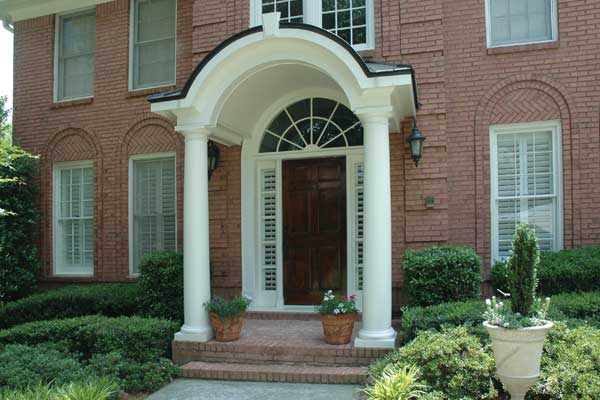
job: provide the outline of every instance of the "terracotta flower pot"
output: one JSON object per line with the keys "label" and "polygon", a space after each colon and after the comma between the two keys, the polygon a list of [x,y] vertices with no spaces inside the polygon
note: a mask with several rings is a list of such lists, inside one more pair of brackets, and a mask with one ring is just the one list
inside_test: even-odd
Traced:
{"label": "terracotta flower pot", "polygon": [[243,325],[243,321],[241,316],[234,317],[230,318],[220,319],[216,313],[211,312],[209,315],[215,334],[216,340],[220,342],[229,342],[239,340],[241,331]]}
{"label": "terracotta flower pot", "polygon": [[328,344],[337,345],[346,344],[351,341],[354,324],[357,317],[357,313],[351,313],[353,314],[330,315],[321,315],[321,317],[325,339]]}

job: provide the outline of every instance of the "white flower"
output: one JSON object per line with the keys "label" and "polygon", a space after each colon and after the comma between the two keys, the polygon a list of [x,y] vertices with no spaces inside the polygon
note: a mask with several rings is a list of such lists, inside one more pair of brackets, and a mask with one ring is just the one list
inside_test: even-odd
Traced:
{"label": "white flower", "polygon": [[335,310],[334,308],[334,314],[336,315],[340,313],[340,310],[336,308]]}
{"label": "white flower", "polygon": [[485,301],[486,305],[491,306],[491,300],[490,299],[486,299]]}

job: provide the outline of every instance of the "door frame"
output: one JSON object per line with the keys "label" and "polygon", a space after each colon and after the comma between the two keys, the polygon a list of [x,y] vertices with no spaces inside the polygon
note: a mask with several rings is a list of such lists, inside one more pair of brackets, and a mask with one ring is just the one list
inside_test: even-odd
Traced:
{"label": "door frame", "polygon": [[[346,258],[347,293],[357,295],[357,307],[362,310],[362,290],[357,289],[356,266],[355,260],[357,251],[356,236],[356,219],[355,215],[356,203],[356,178],[355,171],[358,165],[364,162],[364,146],[327,149],[307,149],[298,151],[259,153],[260,144],[266,127],[274,116],[287,106],[308,97],[322,97],[341,102],[347,105],[347,100],[341,97],[338,92],[315,88],[288,94],[272,104],[269,108],[258,120],[252,131],[252,137],[242,144],[241,171],[241,224],[242,292],[253,299],[250,309],[260,311],[316,312],[316,307],[309,305],[285,305],[283,298],[283,264],[282,241],[283,224],[282,205],[282,160],[345,156],[346,162],[347,239]],[[261,251],[260,198],[261,172],[267,169],[275,170],[276,180],[276,238],[277,259],[276,272],[276,290],[263,290]]]}

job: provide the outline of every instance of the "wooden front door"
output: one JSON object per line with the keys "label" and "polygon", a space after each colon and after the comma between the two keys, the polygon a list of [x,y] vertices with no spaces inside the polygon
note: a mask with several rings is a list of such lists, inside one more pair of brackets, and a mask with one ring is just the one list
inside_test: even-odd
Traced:
{"label": "wooden front door", "polygon": [[346,162],[344,157],[310,159],[283,161],[283,275],[284,305],[312,305],[321,303],[324,292],[330,289],[337,293],[346,293],[346,177],[345,166]]}

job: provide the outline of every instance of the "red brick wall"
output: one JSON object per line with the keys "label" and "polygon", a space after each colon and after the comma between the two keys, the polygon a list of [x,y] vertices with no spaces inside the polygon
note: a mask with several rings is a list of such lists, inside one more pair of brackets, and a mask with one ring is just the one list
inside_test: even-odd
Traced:
{"label": "red brick wall", "polygon": [[[419,126],[427,138],[423,162],[417,169],[409,158],[405,138],[410,126],[391,136],[393,250],[395,303],[400,303],[402,277],[398,268],[404,249],[447,244],[473,246],[487,261],[481,277],[488,278],[490,246],[489,124],[555,119],[562,120],[564,180],[564,242],[567,247],[600,244],[600,69],[598,63],[600,44],[600,2],[559,0],[559,43],[487,50],[483,0],[375,0],[376,48],[362,55],[376,61],[412,63],[417,72],[420,99]],[[182,140],[174,134],[170,122],[149,114],[149,106],[144,97],[127,92],[129,1],[120,0],[97,7],[96,93],[92,103],[57,107],[52,105],[53,18],[45,17],[16,24],[14,137],[26,148],[43,155],[41,179],[43,187],[42,206],[47,216],[42,225],[43,277],[51,281],[51,162],[84,157],[94,159],[96,171],[96,274],[93,280],[128,280],[127,189],[127,160],[130,154],[151,151],[176,150],[178,155],[179,213],[180,234],[182,217]],[[218,293],[238,292],[241,287],[240,200],[240,147],[222,148],[221,166],[210,181],[211,238],[213,286]],[[249,0],[179,0],[178,65],[177,86],[181,86],[196,63],[225,38],[248,27]],[[426,195],[435,197],[435,207],[428,210],[423,202]]]}

